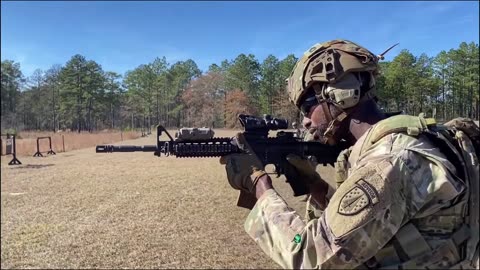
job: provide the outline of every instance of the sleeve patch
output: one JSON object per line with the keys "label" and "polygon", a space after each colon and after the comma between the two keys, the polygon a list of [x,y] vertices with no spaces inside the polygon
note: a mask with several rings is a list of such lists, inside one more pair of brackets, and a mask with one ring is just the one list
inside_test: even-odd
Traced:
{"label": "sleeve patch", "polygon": [[356,182],[357,186],[358,185],[364,190],[369,198],[371,203],[374,205],[379,202],[378,193],[376,189],[371,185],[369,183],[362,179],[361,179]]}
{"label": "sleeve patch", "polygon": [[400,192],[403,184],[400,180],[400,176],[395,170],[389,160],[359,168],[340,186],[332,197],[329,204],[325,210],[326,220],[328,226],[332,231],[333,235],[339,240],[348,238],[347,236],[361,228],[367,226],[366,230],[378,230],[377,223],[391,223],[390,218],[385,219],[384,212],[389,211],[399,212],[397,218],[401,219],[403,215],[401,208],[404,200]]}
{"label": "sleeve patch", "polygon": [[359,179],[355,184],[348,192],[344,194],[340,201],[337,213],[344,215],[354,215],[358,213],[370,205],[374,205],[379,202],[378,193],[374,187],[362,179]]}

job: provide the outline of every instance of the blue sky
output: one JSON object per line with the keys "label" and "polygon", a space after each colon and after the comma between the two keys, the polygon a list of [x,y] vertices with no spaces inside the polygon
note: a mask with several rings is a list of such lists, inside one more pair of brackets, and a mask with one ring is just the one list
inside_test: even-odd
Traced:
{"label": "blue sky", "polygon": [[260,62],[270,53],[282,59],[291,52],[298,56],[315,43],[338,38],[349,39],[366,47],[375,53],[380,53],[394,43],[401,43],[386,56],[386,60],[390,60],[402,49],[407,49],[416,55],[425,52],[432,57],[442,50],[456,48],[463,41],[479,43],[479,1],[463,2],[415,2],[411,1],[399,2],[382,1],[362,2],[286,2],[194,2],[80,2],[9,2],[1,1],[1,60],[10,59],[20,63],[24,75],[29,76],[36,68],[47,69],[54,64],[63,64],[78,53],[101,64],[104,70],[122,73],[151,61],[156,57],[165,56],[169,63],[192,58],[204,72],[211,63],[219,63],[225,59],[234,59],[239,53],[253,53]]}

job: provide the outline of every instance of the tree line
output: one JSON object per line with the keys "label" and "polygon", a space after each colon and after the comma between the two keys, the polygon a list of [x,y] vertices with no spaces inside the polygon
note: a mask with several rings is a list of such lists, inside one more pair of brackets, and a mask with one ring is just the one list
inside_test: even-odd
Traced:
{"label": "tree line", "polygon": [[[160,123],[168,127],[196,126],[201,127],[227,128],[238,127],[237,114],[242,113],[259,115],[268,114],[299,122],[300,114],[288,100],[285,81],[298,59],[292,53],[282,60],[270,54],[261,62],[252,54],[240,54],[234,59],[210,65],[207,71],[201,71],[193,59],[171,63],[164,57],[158,57],[123,74],[103,70],[100,64],[81,55],[75,55],[63,65],[55,65],[44,71],[37,68],[29,78],[22,75],[20,63],[9,60],[1,61],[1,128],[19,130],[62,130],[91,131],[105,129],[135,129],[154,126]],[[402,50],[393,60],[380,62],[380,71],[377,81],[377,92],[382,108],[387,111],[403,110],[407,114],[418,114],[423,112],[440,119],[448,119],[459,116],[480,119],[479,50],[479,44],[462,42],[458,48],[441,52],[433,57],[423,54],[416,56],[407,50]]]}

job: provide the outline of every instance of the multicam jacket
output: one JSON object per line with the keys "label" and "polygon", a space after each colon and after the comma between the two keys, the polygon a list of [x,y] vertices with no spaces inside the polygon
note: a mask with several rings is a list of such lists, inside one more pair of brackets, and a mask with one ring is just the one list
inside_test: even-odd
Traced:
{"label": "multicam jacket", "polygon": [[[471,233],[465,225],[464,217],[467,210],[468,184],[460,178],[456,168],[430,139],[421,134],[389,133],[367,148],[364,145],[369,134],[381,121],[360,138],[355,145],[340,155],[336,165],[338,187],[325,210],[312,219],[305,221],[292,209],[286,203],[275,190],[268,190],[258,201],[245,221],[245,229],[267,255],[284,268],[384,268],[395,269],[442,268],[454,266],[461,261],[465,251],[462,247]],[[478,171],[478,159],[475,165]]]}

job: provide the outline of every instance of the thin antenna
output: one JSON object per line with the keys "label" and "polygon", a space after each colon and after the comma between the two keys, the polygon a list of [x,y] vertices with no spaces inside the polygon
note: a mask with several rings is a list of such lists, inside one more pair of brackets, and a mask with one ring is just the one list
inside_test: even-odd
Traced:
{"label": "thin antenna", "polygon": [[384,55],[393,48],[399,44],[398,42],[397,44],[395,44],[387,49],[387,50],[382,53],[382,54],[376,56],[381,60],[384,60]]}

